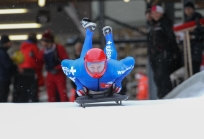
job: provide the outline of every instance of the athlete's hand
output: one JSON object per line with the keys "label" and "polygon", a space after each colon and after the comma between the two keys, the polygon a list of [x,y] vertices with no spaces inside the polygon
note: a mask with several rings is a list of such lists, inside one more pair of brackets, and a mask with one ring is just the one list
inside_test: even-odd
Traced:
{"label": "athlete's hand", "polygon": [[113,93],[119,93],[120,92],[122,88],[115,85],[115,82],[113,85]]}
{"label": "athlete's hand", "polygon": [[88,95],[88,91],[86,87],[82,87],[84,88],[80,90],[77,90],[77,94],[80,96],[83,96]]}

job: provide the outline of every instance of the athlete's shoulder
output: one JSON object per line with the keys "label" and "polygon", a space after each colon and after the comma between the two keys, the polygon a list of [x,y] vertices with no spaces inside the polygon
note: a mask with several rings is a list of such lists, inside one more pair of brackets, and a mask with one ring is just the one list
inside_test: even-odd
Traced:
{"label": "athlete's shoulder", "polygon": [[119,61],[114,59],[111,59],[107,60],[107,69],[106,73],[110,75],[115,78],[117,78],[119,76],[117,72],[118,71],[121,69],[122,63]]}
{"label": "athlete's shoulder", "polygon": [[61,64],[62,68],[64,72],[67,76],[71,75],[76,76],[80,76],[81,70],[84,70],[82,69],[84,66],[83,62],[84,63],[83,59],[69,60],[71,59],[66,59],[62,61]]}
{"label": "athlete's shoulder", "polygon": [[74,60],[68,59],[64,59],[66,60],[62,60],[61,65],[63,67],[70,67],[70,65],[74,64]]}
{"label": "athlete's shoulder", "polygon": [[120,76],[128,70],[132,70],[134,67],[135,62],[134,58],[130,57],[127,57],[127,58],[120,60],[109,59],[108,62],[108,67],[110,68],[108,68],[112,75],[118,77],[116,76]]}

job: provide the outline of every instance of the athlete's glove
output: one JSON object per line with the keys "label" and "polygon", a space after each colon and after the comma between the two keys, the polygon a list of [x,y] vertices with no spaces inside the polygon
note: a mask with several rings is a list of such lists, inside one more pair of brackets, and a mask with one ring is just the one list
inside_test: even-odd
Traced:
{"label": "athlete's glove", "polygon": [[121,89],[121,87],[116,87],[115,83],[114,83],[111,88],[107,89],[106,92],[108,94],[107,97],[111,97],[114,93],[119,93]]}
{"label": "athlete's glove", "polygon": [[87,96],[89,98],[93,98],[93,96],[89,94],[88,93],[88,89],[86,87],[82,87],[84,88],[80,90],[77,90],[77,94],[80,96]]}
{"label": "athlete's glove", "polygon": [[119,93],[120,92],[122,88],[121,87],[117,87],[114,82],[113,87],[113,93]]}
{"label": "athlete's glove", "polygon": [[80,90],[77,90],[78,97],[79,96],[84,96],[88,94],[86,87],[84,87]]}

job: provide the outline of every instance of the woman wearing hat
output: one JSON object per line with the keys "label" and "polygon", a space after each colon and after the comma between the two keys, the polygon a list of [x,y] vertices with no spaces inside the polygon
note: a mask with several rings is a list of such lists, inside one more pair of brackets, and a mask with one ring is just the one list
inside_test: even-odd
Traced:
{"label": "woman wearing hat", "polygon": [[[66,77],[63,72],[61,68],[61,61],[68,58],[68,56],[64,47],[62,45],[54,43],[54,36],[51,32],[50,30],[46,30],[42,35],[41,44],[43,47],[42,54],[42,58],[45,64],[46,72],[47,70],[46,82],[46,86],[48,98],[49,103],[50,102],[54,102],[58,101],[56,96],[58,95],[61,102],[69,101],[68,100],[66,84]],[[58,93],[57,95],[55,94]]]}
{"label": "woman wearing hat", "polygon": [[170,74],[177,69],[179,64],[178,57],[179,49],[176,40],[176,38],[172,29],[172,22],[165,16],[163,7],[162,7],[158,5],[154,5],[156,6],[152,6],[151,11],[152,23],[151,28],[148,34],[148,53],[150,64],[153,70],[155,85],[156,83],[157,89],[158,95],[157,95],[159,99],[161,99],[172,90],[172,85],[170,79]]}

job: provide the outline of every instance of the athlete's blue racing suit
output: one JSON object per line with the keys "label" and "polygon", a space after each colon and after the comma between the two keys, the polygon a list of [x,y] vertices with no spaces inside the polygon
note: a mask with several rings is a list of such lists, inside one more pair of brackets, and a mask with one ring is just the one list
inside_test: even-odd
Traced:
{"label": "athlete's blue racing suit", "polygon": [[64,73],[76,84],[77,88],[77,94],[80,96],[86,95],[81,92],[81,90],[87,90],[84,88],[86,88],[93,91],[102,91],[106,90],[112,86],[115,91],[115,93],[119,93],[121,89],[122,88],[121,83],[125,76],[126,76],[131,72],[134,67],[135,61],[133,57],[128,57],[124,59],[118,61],[117,58],[117,52],[115,47],[114,45],[112,32],[106,35],[105,34],[106,44],[104,51],[107,57],[107,68],[105,72],[102,77],[98,78],[94,78],[89,75],[86,71],[84,62],[84,58],[88,50],[92,49],[92,39],[94,32],[90,31],[87,27],[86,32],[86,36],[85,40],[80,57],[81,58],[79,58],[75,60],[71,60],[67,59],[62,61],[61,65]]}

